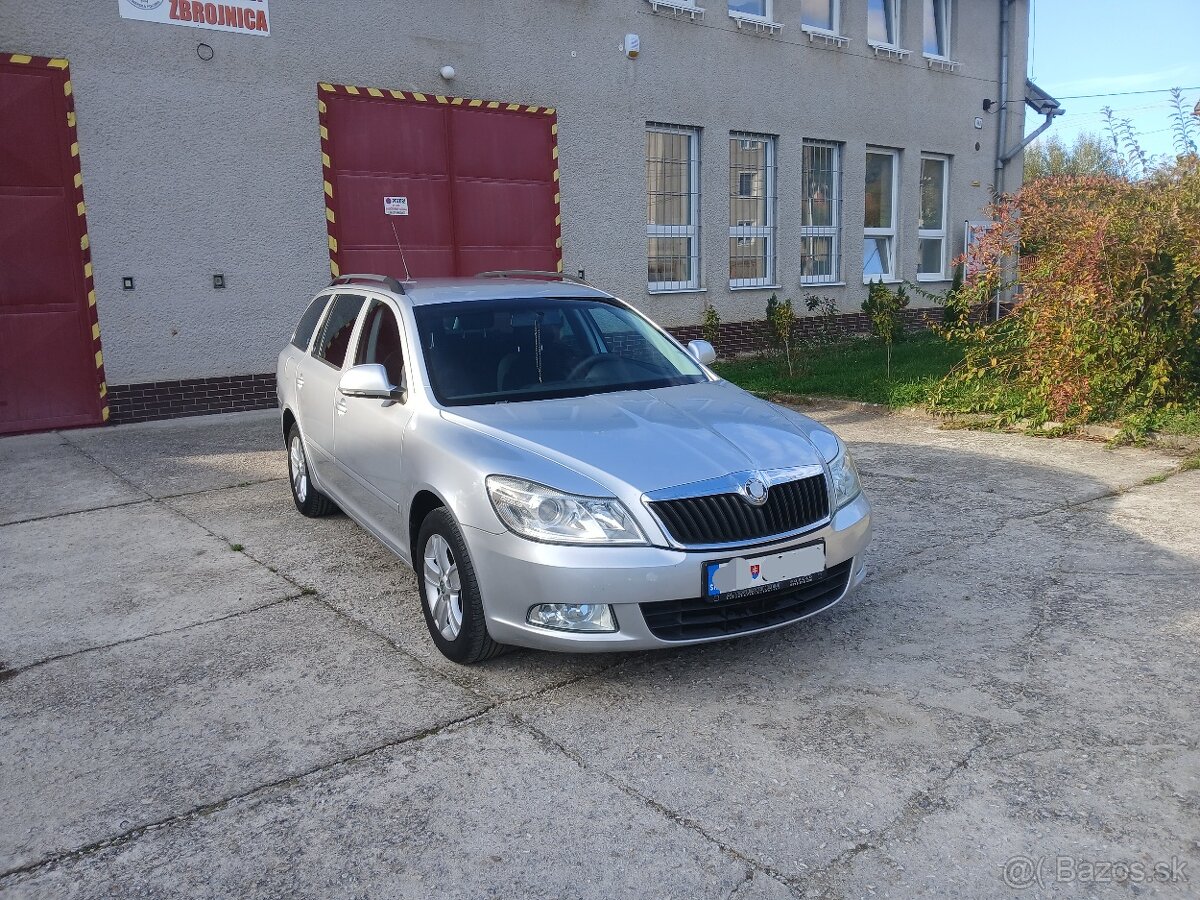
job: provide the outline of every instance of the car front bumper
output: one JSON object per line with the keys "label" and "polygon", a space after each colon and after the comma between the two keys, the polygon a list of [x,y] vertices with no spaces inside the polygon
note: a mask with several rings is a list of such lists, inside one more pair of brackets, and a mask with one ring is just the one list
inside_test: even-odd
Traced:
{"label": "car front bumper", "polygon": [[[827,525],[783,541],[727,550],[682,550],[652,547],[590,547],[551,545],[527,540],[509,532],[497,534],[469,526],[463,529],[479,583],[491,637],[500,643],[565,652],[604,652],[661,648],[721,640],[782,627],[831,607],[865,578],[864,553],[871,536],[870,504],[862,494],[838,511]],[[792,619],[730,633],[691,639],[665,640],[652,633],[639,604],[700,599],[704,562],[784,551],[818,541],[825,543],[826,570],[850,561],[844,589],[815,608],[807,607]],[[613,608],[619,630],[608,633],[567,632],[530,625],[526,620],[530,608],[541,603],[609,603]]]}

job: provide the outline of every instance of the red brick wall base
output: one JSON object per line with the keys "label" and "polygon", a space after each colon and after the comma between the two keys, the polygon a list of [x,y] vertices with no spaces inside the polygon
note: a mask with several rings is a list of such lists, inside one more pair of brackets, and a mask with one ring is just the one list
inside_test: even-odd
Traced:
{"label": "red brick wall base", "polygon": [[272,408],[277,405],[274,373],[180,380],[109,386],[110,423],[118,424],[219,413]]}
{"label": "red brick wall base", "polygon": [[[823,336],[838,337],[865,336],[871,332],[869,318],[861,312],[828,317],[810,316],[797,317],[794,332],[795,339],[802,340]],[[767,331],[766,322],[756,321],[721,323],[715,349],[720,357],[729,357],[741,354],[761,352],[767,348]],[[941,321],[943,311],[939,308],[909,309],[901,312],[907,330],[922,330]],[[668,329],[673,336],[684,343],[704,337],[702,325],[688,325]]]}
{"label": "red brick wall base", "polygon": [[[109,386],[110,423],[117,424],[229,412],[274,408],[277,402],[274,373],[166,381]],[[765,350],[767,330],[763,321],[721,323],[716,349],[722,358]],[[795,335],[799,339],[827,336],[865,335],[871,330],[868,318],[861,313],[824,317],[797,317]],[[941,319],[941,309],[905,309],[902,314],[907,328],[914,330],[927,328]],[[681,342],[703,338],[703,328],[697,324],[667,329]]]}

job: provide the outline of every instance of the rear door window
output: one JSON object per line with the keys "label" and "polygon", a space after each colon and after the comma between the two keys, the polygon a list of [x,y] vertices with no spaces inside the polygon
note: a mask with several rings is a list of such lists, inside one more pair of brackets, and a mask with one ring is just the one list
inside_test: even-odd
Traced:
{"label": "rear door window", "polygon": [[307,351],[313,335],[321,319],[331,295],[326,294],[314,299],[301,318],[291,339],[291,344],[302,351]]}
{"label": "rear door window", "polygon": [[375,301],[368,312],[362,330],[354,365],[369,364],[379,364],[385,368],[390,384],[397,386],[404,386],[404,359],[401,337],[396,317],[392,311],[385,303]]}
{"label": "rear door window", "polygon": [[365,298],[357,295],[338,294],[333,302],[320,335],[313,347],[313,355],[338,369],[342,368],[346,358],[356,320],[365,302]]}

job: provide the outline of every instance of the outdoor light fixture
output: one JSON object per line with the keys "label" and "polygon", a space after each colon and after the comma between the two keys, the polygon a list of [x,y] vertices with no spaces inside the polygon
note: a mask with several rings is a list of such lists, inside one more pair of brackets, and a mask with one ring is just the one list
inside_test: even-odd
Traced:
{"label": "outdoor light fixture", "polygon": [[443,79],[448,81],[453,80],[456,76],[456,71],[451,65],[443,65],[440,70],[440,75]]}
{"label": "outdoor light fixture", "polygon": [[625,36],[623,46],[623,50],[628,59],[636,59],[640,53],[640,39],[638,35],[634,33],[630,33]]}
{"label": "outdoor light fixture", "polygon": [[213,289],[223,289],[226,287],[224,274],[214,274],[212,278]]}
{"label": "outdoor light fixture", "polygon": [[134,278],[131,276],[124,276],[122,279],[122,289],[125,291],[134,291]]}

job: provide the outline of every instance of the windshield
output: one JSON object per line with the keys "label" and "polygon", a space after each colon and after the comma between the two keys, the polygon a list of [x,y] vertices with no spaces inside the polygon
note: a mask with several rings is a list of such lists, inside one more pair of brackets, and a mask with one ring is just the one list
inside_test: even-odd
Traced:
{"label": "windshield", "polygon": [[441,404],[449,406],[522,401],[691,384],[708,380],[700,365],[642,317],[623,306],[597,299],[540,298],[462,302],[415,307],[414,312],[433,392]]}

